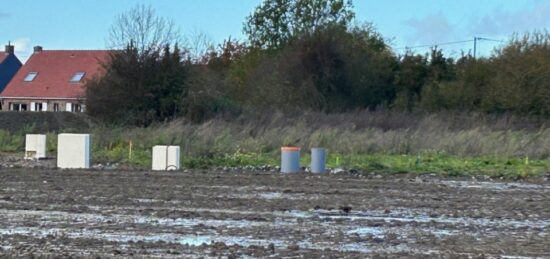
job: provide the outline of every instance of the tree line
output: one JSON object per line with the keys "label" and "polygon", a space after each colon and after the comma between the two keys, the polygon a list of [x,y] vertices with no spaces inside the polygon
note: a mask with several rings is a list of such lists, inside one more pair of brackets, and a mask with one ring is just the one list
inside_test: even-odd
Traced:
{"label": "tree line", "polygon": [[195,121],[202,121],[215,116],[278,111],[296,113],[306,110],[334,113],[360,109],[384,109],[433,112],[443,110],[476,111],[491,113],[513,113],[548,117],[550,112],[550,34],[546,31],[515,35],[489,57],[476,58],[466,53],[457,58],[447,57],[437,46],[422,54],[409,51],[398,55],[389,45],[386,39],[369,23],[356,23],[351,0],[264,0],[246,19],[243,30],[248,37],[247,42],[229,39],[215,47],[209,47],[197,56],[179,40],[171,22],[156,16],[152,7],[139,6],[117,18],[111,34],[112,46],[125,46],[112,53],[109,63],[104,64],[105,74],[87,83],[87,110],[90,115],[108,123],[146,126],[152,123],[182,117]]}

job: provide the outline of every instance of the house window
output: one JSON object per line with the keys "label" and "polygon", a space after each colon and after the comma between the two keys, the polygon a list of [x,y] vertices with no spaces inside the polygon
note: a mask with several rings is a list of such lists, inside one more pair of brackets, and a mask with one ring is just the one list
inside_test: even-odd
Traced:
{"label": "house window", "polygon": [[43,104],[41,103],[34,103],[34,111],[42,111],[43,107]]}
{"label": "house window", "polygon": [[20,104],[16,103],[10,103],[10,105],[9,110],[14,111],[19,111],[20,107]]}
{"label": "house window", "polygon": [[24,79],[25,82],[32,82],[36,77],[38,73],[39,72],[29,72]]}
{"label": "house window", "polygon": [[82,106],[79,104],[73,104],[73,112],[82,112],[83,110],[82,111]]}
{"label": "house window", "polygon": [[14,111],[26,111],[27,109],[27,104],[19,103],[10,103],[9,106],[9,110]]}
{"label": "house window", "polygon": [[59,111],[59,104],[58,103],[54,103],[53,106],[53,111],[55,112]]}
{"label": "house window", "polygon": [[85,72],[77,72],[71,77],[70,82],[73,83],[77,83],[81,81],[85,74]]}

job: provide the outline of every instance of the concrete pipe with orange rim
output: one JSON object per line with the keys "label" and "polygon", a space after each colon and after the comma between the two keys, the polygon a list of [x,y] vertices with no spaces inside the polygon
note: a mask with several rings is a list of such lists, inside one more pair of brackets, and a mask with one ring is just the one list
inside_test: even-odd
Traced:
{"label": "concrete pipe with orange rim", "polygon": [[281,172],[284,173],[295,173],[300,172],[300,147],[295,147],[287,146],[281,148]]}

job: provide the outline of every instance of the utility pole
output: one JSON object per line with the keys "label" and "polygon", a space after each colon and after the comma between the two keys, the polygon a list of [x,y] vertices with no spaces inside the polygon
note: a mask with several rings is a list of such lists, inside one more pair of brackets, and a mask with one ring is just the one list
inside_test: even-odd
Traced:
{"label": "utility pole", "polygon": [[477,47],[477,41],[481,38],[477,37],[474,37],[474,43],[473,54],[474,60],[476,59]]}

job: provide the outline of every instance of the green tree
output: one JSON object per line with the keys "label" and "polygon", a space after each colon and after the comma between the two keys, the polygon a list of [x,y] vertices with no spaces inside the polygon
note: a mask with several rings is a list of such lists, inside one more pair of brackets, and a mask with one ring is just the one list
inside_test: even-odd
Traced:
{"label": "green tree", "polygon": [[446,58],[441,49],[437,47],[432,48],[428,60],[428,65],[429,71],[428,75],[429,79],[428,80],[439,82],[440,81],[449,81],[455,79],[455,61],[451,58]]}
{"label": "green tree", "polygon": [[369,24],[348,29],[345,25],[333,24],[317,30],[310,34],[305,34],[298,38],[275,53],[270,53],[257,49],[252,50],[232,67],[230,75],[232,92],[250,109],[277,109],[290,110],[299,109],[320,110],[328,112],[338,112],[352,109],[369,108],[373,109],[379,106],[389,104],[396,93],[393,84],[393,73],[395,62],[393,55],[381,35]]}
{"label": "green tree", "polygon": [[397,90],[397,95],[391,107],[404,111],[409,111],[413,109],[419,100],[422,88],[425,84],[429,74],[428,61],[426,56],[415,54],[411,52],[407,52],[401,57],[399,59],[398,67],[395,73],[395,83]]}
{"label": "green tree", "polygon": [[483,108],[487,111],[503,112],[508,111],[524,114],[528,114],[550,116],[550,77],[550,34],[547,32],[536,32],[532,33],[528,33],[522,36],[514,36],[508,44],[497,51],[491,61],[492,65],[496,71],[490,83],[486,92],[486,96],[483,101]]}
{"label": "green tree", "polygon": [[105,122],[119,124],[129,124],[141,126],[146,126],[154,122],[173,118],[181,114],[181,103],[186,97],[188,92],[185,85],[188,65],[183,61],[183,54],[177,46],[171,47],[167,46],[163,49],[140,53],[139,49],[131,44],[125,50],[112,52],[109,63],[104,64],[105,75],[88,82],[86,90],[86,102],[88,114]]}
{"label": "green tree", "polygon": [[198,65],[193,65],[190,69],[185,84],[188,90],[185,97],[182,101],[182,110],[186,118],[190,119],[191,121],[200,122],[219,115],[228,114],[234,114],[239,111],[233,101],[227,95],[226,83],[223,79],[224,73],[222,73],[218,70],[213,69],[208,66]]}
{"label": "green tree", "polygon": [[292,39],[303,34],[308,34],[333,23],[346,26],[351,22],[355,15],[352,9],[352,4],[351,0],[318,0],[314,1],[308,0],[264,0],[247,19],[244,26],[244,31],[253,47],[275,49],[282,47]]}
{"label": "green tree", "polygon": [[428,58],[428,73],[421,91],[419,104],[420,108],[430,111],[435,111],[448,108],[448,102],[444,99],[445,89],[449,82],[451,82],[456,79],[455,63],[453,59],[445,57],[441,49],[435,47],[431,49]]}
{"label": "green tree", "polygon": [[487,93],[487,87],[494,76],[494,70],[489,60],[484,58],[474,59],[472,56],[468,55],[458,59],[455,66],[456,75],[456,79],[446,83],[442,87],[442,94],[446,103],[446,107],[450,109],[471,111],[481,109],[481,105],[484,98]]}

